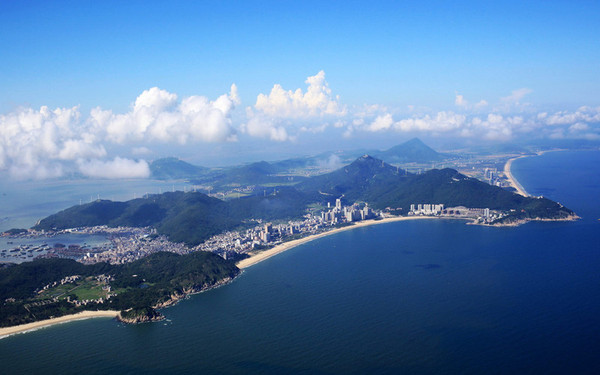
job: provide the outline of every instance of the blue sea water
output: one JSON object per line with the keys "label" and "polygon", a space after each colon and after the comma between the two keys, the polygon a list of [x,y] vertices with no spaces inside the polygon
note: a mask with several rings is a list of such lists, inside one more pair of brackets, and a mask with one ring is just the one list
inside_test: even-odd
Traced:
{"label": "blue sea water", "polygon": [[355,229],[307,243],[246,270],[234,283],[190,298],[163,311],[168,321],[131,326],[100,318],[59,325],[0,340],[0,373],[183,374],[187,373],[340,374],[352,373],[479,374],[533,374],[600,373],[600,220],[600,163],[600,152],[559,152],[517,160],[513,165],[515,175],[529,193],[551,197],[576,211],[583,219],[576,222],[534,222],[515,228],[488,228],[451,220],[430,220],[399,222]]}
{"label": "blue sea water", "polygon": [[13,228],[30,228],[39,220],[56,212],[81,203],[86,203],[96,199],[127,200],[142,196],[147,193],[154,194],[174,189],[183,190],[190,187],[182,180],[166,181],[143,179],[119,180],[106,180],[88,179],[64,180],[24,181],[16,182],[4,173],[0,173],[0,232]]}

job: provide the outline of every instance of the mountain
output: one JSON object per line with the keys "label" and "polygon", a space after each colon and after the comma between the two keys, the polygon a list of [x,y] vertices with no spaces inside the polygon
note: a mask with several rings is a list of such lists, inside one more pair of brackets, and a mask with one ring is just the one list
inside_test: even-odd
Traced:
{"label": "mountain", "polygon": [[318,192],[323,195],[330,195],[333,201],[342,195],[349,201],[353,201],[362,199],[365,192],[375,188],[377,186],[388,186],[398,184],[402,179],[407,177],[407,172],[368,155],[364,155],[348,165],[329,173],[313,177],[297,185],[298,189],[305,192]]}
{"label": "mountain", "polygon": [[237,227],[242,224],[241,219],[230,207],[226,202],[213,198],[201,193],[169,192],[132,200],[125,202],[116,202],[105,200],[98,200],[94,202],[69,208],[41,220],[34,228],[40,230],[61,229],[88,226],[107,225],[113,227],[121,226],[140,227],[151,226],[157,228],[159,233],[168,235],[170,239],[176,242],[185,242],[191,245],[195,245],[214,235]]}
{"label": "mountain", "polygon": [[200,177],[191,179],[193,183],[202,184],[208,184],[217,189],[227,190],[232,186],[247,185],[265,185],[272,186],[293,184],[298,181],[305,178],[301,176],[290,176],[276,175],[284,171],[283,167],[264,161],[218,170],[213,170]]}
{"label": "mountain", "polygon": [[[249,219],[275,220],[301,217],[306,211],[307,206],[313,203],[325,204],[343,196],[346,205],[362,200],[377,209],[391,207],[407,214],[411,204],[443,204],[448,207],[459,206],[496,209],[506,211],[512,210],[508,220],[534,218],[566,218],[574,213],[557,203],[544,198],[524,197],[506,190],[463,175],[452,169],[434,169],[416,176],[368,155],[364,155],[348,165],[330,173],[310,178],[294,186],[265,189],[258,194],[224,201],[195,192],[185,193],[181,192],[165,193],[125,202],[98,201],[70,208],[41,220],[34,228],[47,230],[99,225],[140,227],[152,226],[173,241],[196,245],[218,233],[243,227],[245,221]],[[258,163],[248,169],[264,173],[269,171],[268,163]]]}
{"label": "mountain", "polygon": [[395,163],[405,163],[410,162],[423,163],[439,161],[445,159],[444,155],[437,152],[425,144],[418,138],[413,138],[413,139],[384,151],[374,154],[380,158]]}
{"label": "mountain", "polygon": [[304,194],[292,188],[279,188],[268,193],[224,201],[196,192],[169,192],[123,202],[100,200],[90,203],[71,207],[41,220],[33,229],[42,230],[63,229],[90,226],[106,225],[112,227],[122,226],[137,227],[151,226],[174,242],[183,242],[193,247],[212,236],[222,232],[242,227],[244,220],[251,218],[261,218],[267,220],[298,217],[305,213],[305,207],[316,199],[310,194]]}
{"label": "mountain", "polygon": [[434,169],[418,175],[410,174],[371,156],[365,155],[349,165],[333,172],[312,178],[296,187],[305,192],[317,192],[331,197],[324,200],[331,201],[342,196],[350,203],[359,200],[367,202],[374,208],[381,209],[388,207],[401,208],[403,213],[407,213],[411,204],[443,204],[448,207],[459,206],[505,210],[515,210],[513,214],[514,218],[553,218],[570,216],[573,212],[557,203],[544,198],[525,197],[461,174],[453,169]]}
{"label": "mountain", "polygon": [[158,179],[180,179],[193,178],[206,173],[210,170],[204,167],[196,166],[174,157],[168,157],[155,160],[150,165],[150,170],[153,178]]}

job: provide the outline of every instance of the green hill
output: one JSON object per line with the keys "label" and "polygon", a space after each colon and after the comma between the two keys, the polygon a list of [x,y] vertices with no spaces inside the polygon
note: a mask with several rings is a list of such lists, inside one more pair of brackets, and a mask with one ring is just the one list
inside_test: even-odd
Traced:
{"label": "green hill", "polygon": [[364,155],[348,165],[332,172],[326,174],[313,177],[301,183],[296,187],[303,192],[318,192],[323,195],[328,195],[332,197],[329,199],[333,201],[342,195],[350,202],[365,199],[365,193],[378,187],[382,188],[395,186],[407,177],[407,172],[368,155]]}
{"label": "green hill", "polygon": [[[172,302],[174,295],[180,298],[186,294],[200,291],[230,280],[238,274],[239,270],[234,263],[225,260],[217,255],[206,252],[196,252],[186,255],[180,255],[164,252],[159,252],[128,264],[120,265],[112,265],[104,263],[85,265],[69,259],[41,259],[16,265],[0,270],[0,326],[10,326],[78,312],[84,310],[109,309],[122,311],[123,316],[142,313],[147,317],[160,317],[153,307]],[[84,277],[102,275],[110,275],[115,279],[109,283],[114,290],[118,290],[117,294],[102,304],[93,303],[86,306],[75,306],[62,298],[58,301],[43,299],[35,292],[47,285],[73,275]]]}
{"label": "green hill", "polygon": [[[330,173],[309,178],[293,187],[283,187],[273,188],[255,195],[223,201],[195,192],[188,193],[178,192],[161,194],[124,202],[98,201],[70,208],[41,220],[34,228],[47,230],[99,225],[140,227],[152,226],[173,241],[196,245],[214,235],[225,231],[243,227],[245,220],[252,219],[274,220],[301,217],[311,203],[325,204],[343,196],[346,205],[362,200],[378,210],[388,207],[401,208],[406,214],[411,204],[428,203],[503,210],[514,210],[511,218],[560,218],[573,214],[571,210],[547,199],[526,197],[463,175],[452,169],[434,169],[418,175],[411,174],[368,155],[364,155],[348,165]],[[256,167],[263,173],[267,165],[259,163]]]}
{"label": "green hill", "polygon": [[387,207],[402,208],[402,212],[408,212],[410,205],[422,203],[444,204],[448,207],[459,206],[505,210],[515,210],[514,216],[522,218],[546,218],[565,217],[574,213],[570,210],[553,201],[543,198],[524,197],[496,186],[492,186],[476,179],[465,176],[452,169],[434,169],[418,175],[409,174],[378,159],[365,155],[349,165],[333,172],[312,178],[298,185],[298,188],[305,192],[316,192],[331,196],[325,200],[332,201],[343,195],[344,199],[351,203],[358,200],[365,201],[375,208],[382,209]]}
{"label": "green hill", "polygon": [[208,168],[193,165],[174,157],[169,157],[155,160],[150,165],[150,170],[153,178],[158,179],[185,179],[198,177],[208,172]]}
{"label": "green hill", "polygon": [[232,209],[228,203],[201,193],[170,192],[124,202],[116,202],[105,200],[100,200],[87,204],[72,207],[41,220],[34,228],[40,230],[62,229],[87,226],[107,225],[112,227],[123,226],[140,227],[151,226],[157,228],[159,233],[168,235],[171,240],[195,245],[216,234],[238,227],[241,223],[242,218]]}

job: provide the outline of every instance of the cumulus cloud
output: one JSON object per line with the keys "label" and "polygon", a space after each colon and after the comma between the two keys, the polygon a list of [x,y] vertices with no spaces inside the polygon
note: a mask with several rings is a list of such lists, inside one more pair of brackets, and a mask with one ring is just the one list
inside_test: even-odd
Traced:
{"label": "cumulus cloud", "polygon": [[331,115],[340,116],[346,114],[346,108],[339,103],[339,96],[333,97],[327,82],[325,80],[325,72],[321,71],[314,76],[308,77],[305,82],[308,86],[305,93],[299,88],[295,90],[285,90],[278,84],[274,85],[269,95],[261,94],[258,95],[254,108],[259,111],[269,116],[287,118],[303,118],[326,115]]}
{"label": "cumulus cloud", "polygon": [[562,111],[551,114],[546,113],[509,115],[496,112],[492,112],[482,115],[455,113],[451,111],[441,111],[431,115],[429,114],[396,119],[389,113],[378,115],[370,123],[361,118],[352,122],[343,135],[350,138],[357,130],[372,132],[395,131],[400,132],[420,132],[432,135],[444,135],[467,138],[478,138],[496,141],[507,141],[519,136],[527,135],[557,139],[561,138],[578,138],[594,140],[600,139],[600,108],[581,107],[575,112]]}
{"label": "cumulus cloud", "polygon": [[236,85],[232,85],[230,93],[222,96],[213,101],[203,96],[192,96],[184,98],[178,103],[177,95],[155,87],[145,91],[137,98],[131,110],[123,114],[115,114],[111,111],[96,108],[91,111],[90,119],[95,127],[104,130],[107,139],[116,143],[124,143],[128,141],[144,141],[177,142],[183,145],[189,141],[219,142],[235,139],[235,130],[232,125],[230,116],[232,111],[239,102]]}
{"label": "cumulus cloud", "polygon": [[79,160],[78,163],[79,171],[85,176],[94,178],[115,179],[140,178],[146,178],[150,176],[150,170],[147,162],[143,160],[136,161],[119,157],[115,157],[114,159],[109,161],[93,160]]}
{"label": "cumulus cloud", "polygon": [[547,125],[562,125],[573,124],[578,122],[587,123],[600,123],[600,107],[597,108],[585,107],[586,106],[578,108],[575,112],[564,111],[560,111],[553,114],[549,114],[545,112],[538,115],[538,118],[543,119]]}
{"label": "cumulus cloud", "polygon": [[65,172],[61,161],[70,161],[82,158],[104,157],[107,153],[102,145],[96,143],[96,136],[89,132],[88,128],[80,124],[80,114],[79,107],[50,109],[44,106],[37,110],[27,108],[21,109],[5,115],[0,115],[0,170],[9,170],[12,175],[19,178],[34,178],[41,179],[61,176]]}
{"label": "cumulus cloud", "polygon": [[[267,138],[276,141],[285,141],[295,139],[295,135],[289,134],[299,131],[320,132],[324,125],[322,121],[347,115],[347,108],[340,103],[339,96],[334,96],[325,79],[325,72],[321,71],[314,76],[308,77],[305,82],[308,86],[304,92],[300,87],[295,90],[286,90],[279,84],[275,84],[268,95],[262,93],[258,95],[255,105],[247,110],[247,122],[241,129],[252,136]],[[305,120],[305,125],[298,129],[290,129],[295,124],[290,120]],[[314,125],[314,129],[310,128]]]}
{"label": "cumulus cloud", "polygon": [[262,138],[267,138],[271,140],[280,142],[294,140],[294,137],[289,135],[285,127],[274,119],[267,116],[254,114],[251,109],[247,109],[248,117],[247,123],[242,126],[242,130],[251,136]]}
{"label": "cumulus cloud", "polygon": [[455,98],[455,105],[458,107],[465,109],[480,109],[487,106],[488,104],[489,103],[485,100],[481,100],[473,105],[466,99],[463,95],[456,93]]}
{"label": "cumulus cloud", "polygon": [[381,115],[377,116],[373,122],[368,126],[368,130],[371,131],[375,132],[390,129],[394,122],[391,114],[387,113],[389,114]]}
{"label": "cumulus cloud", "polygon": [[531,108],[527,111],[521,110],[530,104],[521,102],[533,90],[526,88],[513,90],[510,95],[500,99],[497,105],[487,111],[488,103],[485,99],[473,104],[462,95],[456,92],[454,104],[460,108],[460,112],[446,111],[432,112],[429,108],[417,111],[410,107],[409,115],[399,116],[386,109],[380,111],[376,106],[374,111],[358,110],[352,113],[353,118],[347,122],[343,137],[351,137],[361,132],[404,132],[467,138],[475,138],[499,141],[507,141],[521,136],[560,138],[600,139],[600,107],[581,107],[574,111],[560,111],[553,113],[543,112],[535,113]]}
{"label": "cumulus cloud", "polygon": [[465,122],[466,116],[458,113],[442,111],[433,116],[427,115],[420,117],[416,117],[400,120],[394,124],[394,129],[407,132],[412,131],[423,131],[442,132],[446,132],[460,128]]}
{"label": "cumulus cloud", "polygon": [[89,176],[101,176],[99,172],[85,173],[103,165],[118,167],[123,171],[127,168],[133,172],[125,177],[147,176],[143,168],[146,162],[133,162],[120,158],[107,162],[101,160],[107,157],[106,145],[132,144],[132,153],[136,155],[146,154],[150,151],[139,143],[157,142],[184,144],[190,142],[222,142],[236,139],[236,132],[232,124],[231,113],[240,102],[236,86],[232,85],[229,93],[212,100],[202,96],[190,96],[179,100],[177,95],[155,87],[144,91],[136,99],[128,112],[119,114],[99,107],[92,109],[86,119],[82,116],[79,107],[51,109],[43,105],[39,110],[31,108],[21,108],[7,114],[0,115],[0,170],[9,171],[12,176],[19,178],[35,178],[39,179],[59,177],[67,173],[79,170]]}

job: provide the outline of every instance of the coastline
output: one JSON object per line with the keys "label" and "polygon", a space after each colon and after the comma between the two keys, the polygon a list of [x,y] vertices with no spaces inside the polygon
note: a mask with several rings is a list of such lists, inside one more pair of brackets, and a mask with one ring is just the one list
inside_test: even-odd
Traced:
{"label": "coastline", "polygon": [[515,188],[517,193],[523,196],[528,197],[529,195],[518,181],[514,177],[511,172],[511,168],[513,161],[530,156],[531,155],[522,155],[524,156],[520,156],[509,159],[505,164],[504,169],[504,174],[509,182],[513,188]]}
{"label": "coastline", "polygon": [[[406,217],[395,217],[378,220],[367,220],[358,222],[352,225],[309,236],[283,243],[272,248],[251,256],[238,262],[236,266],[241,269],[245,269],[263,261],[276,255],[313,240],[338,233],[356,228],[399,221],[412,220],[433,219],[437,219],[440,217],[428,216],[408,216]],[[441,217],[444,219],[449,219],[446,217]]]}
{"label": "coastline", "polygon": [[115,318],[119,316],[119,312],[111,310],[102,310],[100,311],[85,311],[75,314],[67,315],[55,318],[9,327],[4,327],[0,328],[0,338],[19,333],[35,330],[53,325],[72,321],[92,318],[105,317]]}

